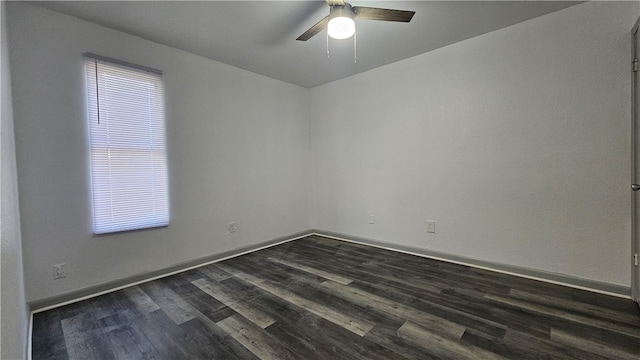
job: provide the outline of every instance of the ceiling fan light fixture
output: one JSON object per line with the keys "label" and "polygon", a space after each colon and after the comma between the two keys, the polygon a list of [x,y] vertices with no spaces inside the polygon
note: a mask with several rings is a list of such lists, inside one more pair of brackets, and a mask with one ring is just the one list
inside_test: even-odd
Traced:
{"label": "ceiling fan light fixture", "polygon": [[339,5],[331,6],[329,20],[327,28],[328,34],[332,39],[346,39],[352,37],[355,32],[354,12],[350,4],[345,3],[345,5]]}

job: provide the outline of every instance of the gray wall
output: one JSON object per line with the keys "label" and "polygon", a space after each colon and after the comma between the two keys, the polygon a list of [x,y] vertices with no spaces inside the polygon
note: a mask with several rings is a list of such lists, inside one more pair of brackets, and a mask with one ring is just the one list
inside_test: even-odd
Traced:
{"label": "gray wall", "polygon": [[9,68],[9,57],[7,44],[6,17],[6,2],[2,1],[0,5],[0,34],[1,38],[0,71],[1,124],[0,128],[1,178],[1,213],[0,217],[1,241],[0,275],[1,281],[0,316],[1,320],[0,339],[0,359],[26,359],[26,343],[28,327],[28,312],[25,300],[19,211],[16,161],[14,137],[14,123],[12,107],[11,78]]}
{"label": "gray wall", "polygon": [[[630,31],[634,19],[631,3],[589,2],[471,39],[311,90],[311,122],[315,228],[488,261],[625,286],[630,285]],[[436,220],[436,234],[426,233],[425,220]],[[347,93],[350,106],[336,107]],[[368,214],[376,215],[376,224],[368,224]]]}
{"label": "gray wall", "polygon": [[[185,262],[309,229],[309,151],[308,92],[303,88],[255,74],[67,16],[22,3],[8,3],[11,66],[12,67],[17,156],[27,300],[33,301]],[[171,224],[168,228],[92,237],[85,98],[81,55],[85,51],[164,70],[170,184]],[[53,281],[52,266],[59,263],[66,263],[68,277]],[[236,221],[237,232],[228,234],[227,223]]]}

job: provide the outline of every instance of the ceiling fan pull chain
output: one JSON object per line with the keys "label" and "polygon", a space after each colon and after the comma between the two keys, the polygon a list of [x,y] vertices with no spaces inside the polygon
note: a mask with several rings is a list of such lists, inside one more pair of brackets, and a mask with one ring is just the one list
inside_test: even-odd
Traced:
{"label": "ceiling fan pull chain", "polygon": [[355,31],[354,34],[354,64],[358,63],[357,62],[357,31]]}
{"label": "ceiling fan pull chain", "polygon": [[326,41],[327,53],[327,58],[330,58],[329,47],[329,36],[327,31]]}

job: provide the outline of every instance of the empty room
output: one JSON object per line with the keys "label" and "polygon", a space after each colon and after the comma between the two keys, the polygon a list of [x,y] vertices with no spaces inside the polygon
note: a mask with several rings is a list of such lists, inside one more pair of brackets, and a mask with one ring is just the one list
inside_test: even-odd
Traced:
{"label": "empty room", "polygon": [[360,1],[1,1],[1,155],[2,159],[1,360],[26,359],[640,359],[640,210],[640,87],[638,76],[640,1]]}

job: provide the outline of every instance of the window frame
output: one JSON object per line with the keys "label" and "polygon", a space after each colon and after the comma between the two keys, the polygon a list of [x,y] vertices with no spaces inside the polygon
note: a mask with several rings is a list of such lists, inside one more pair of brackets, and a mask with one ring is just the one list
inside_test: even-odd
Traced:
{"label": "window frame", "polygon": [[97,235],[106,235],[116,233],[166,227],[170,225],[169,172],[166,132],[164,86],[163,71],[85,52],[83,58],[87,112],[89,173],[92,208],[92,232]]}

